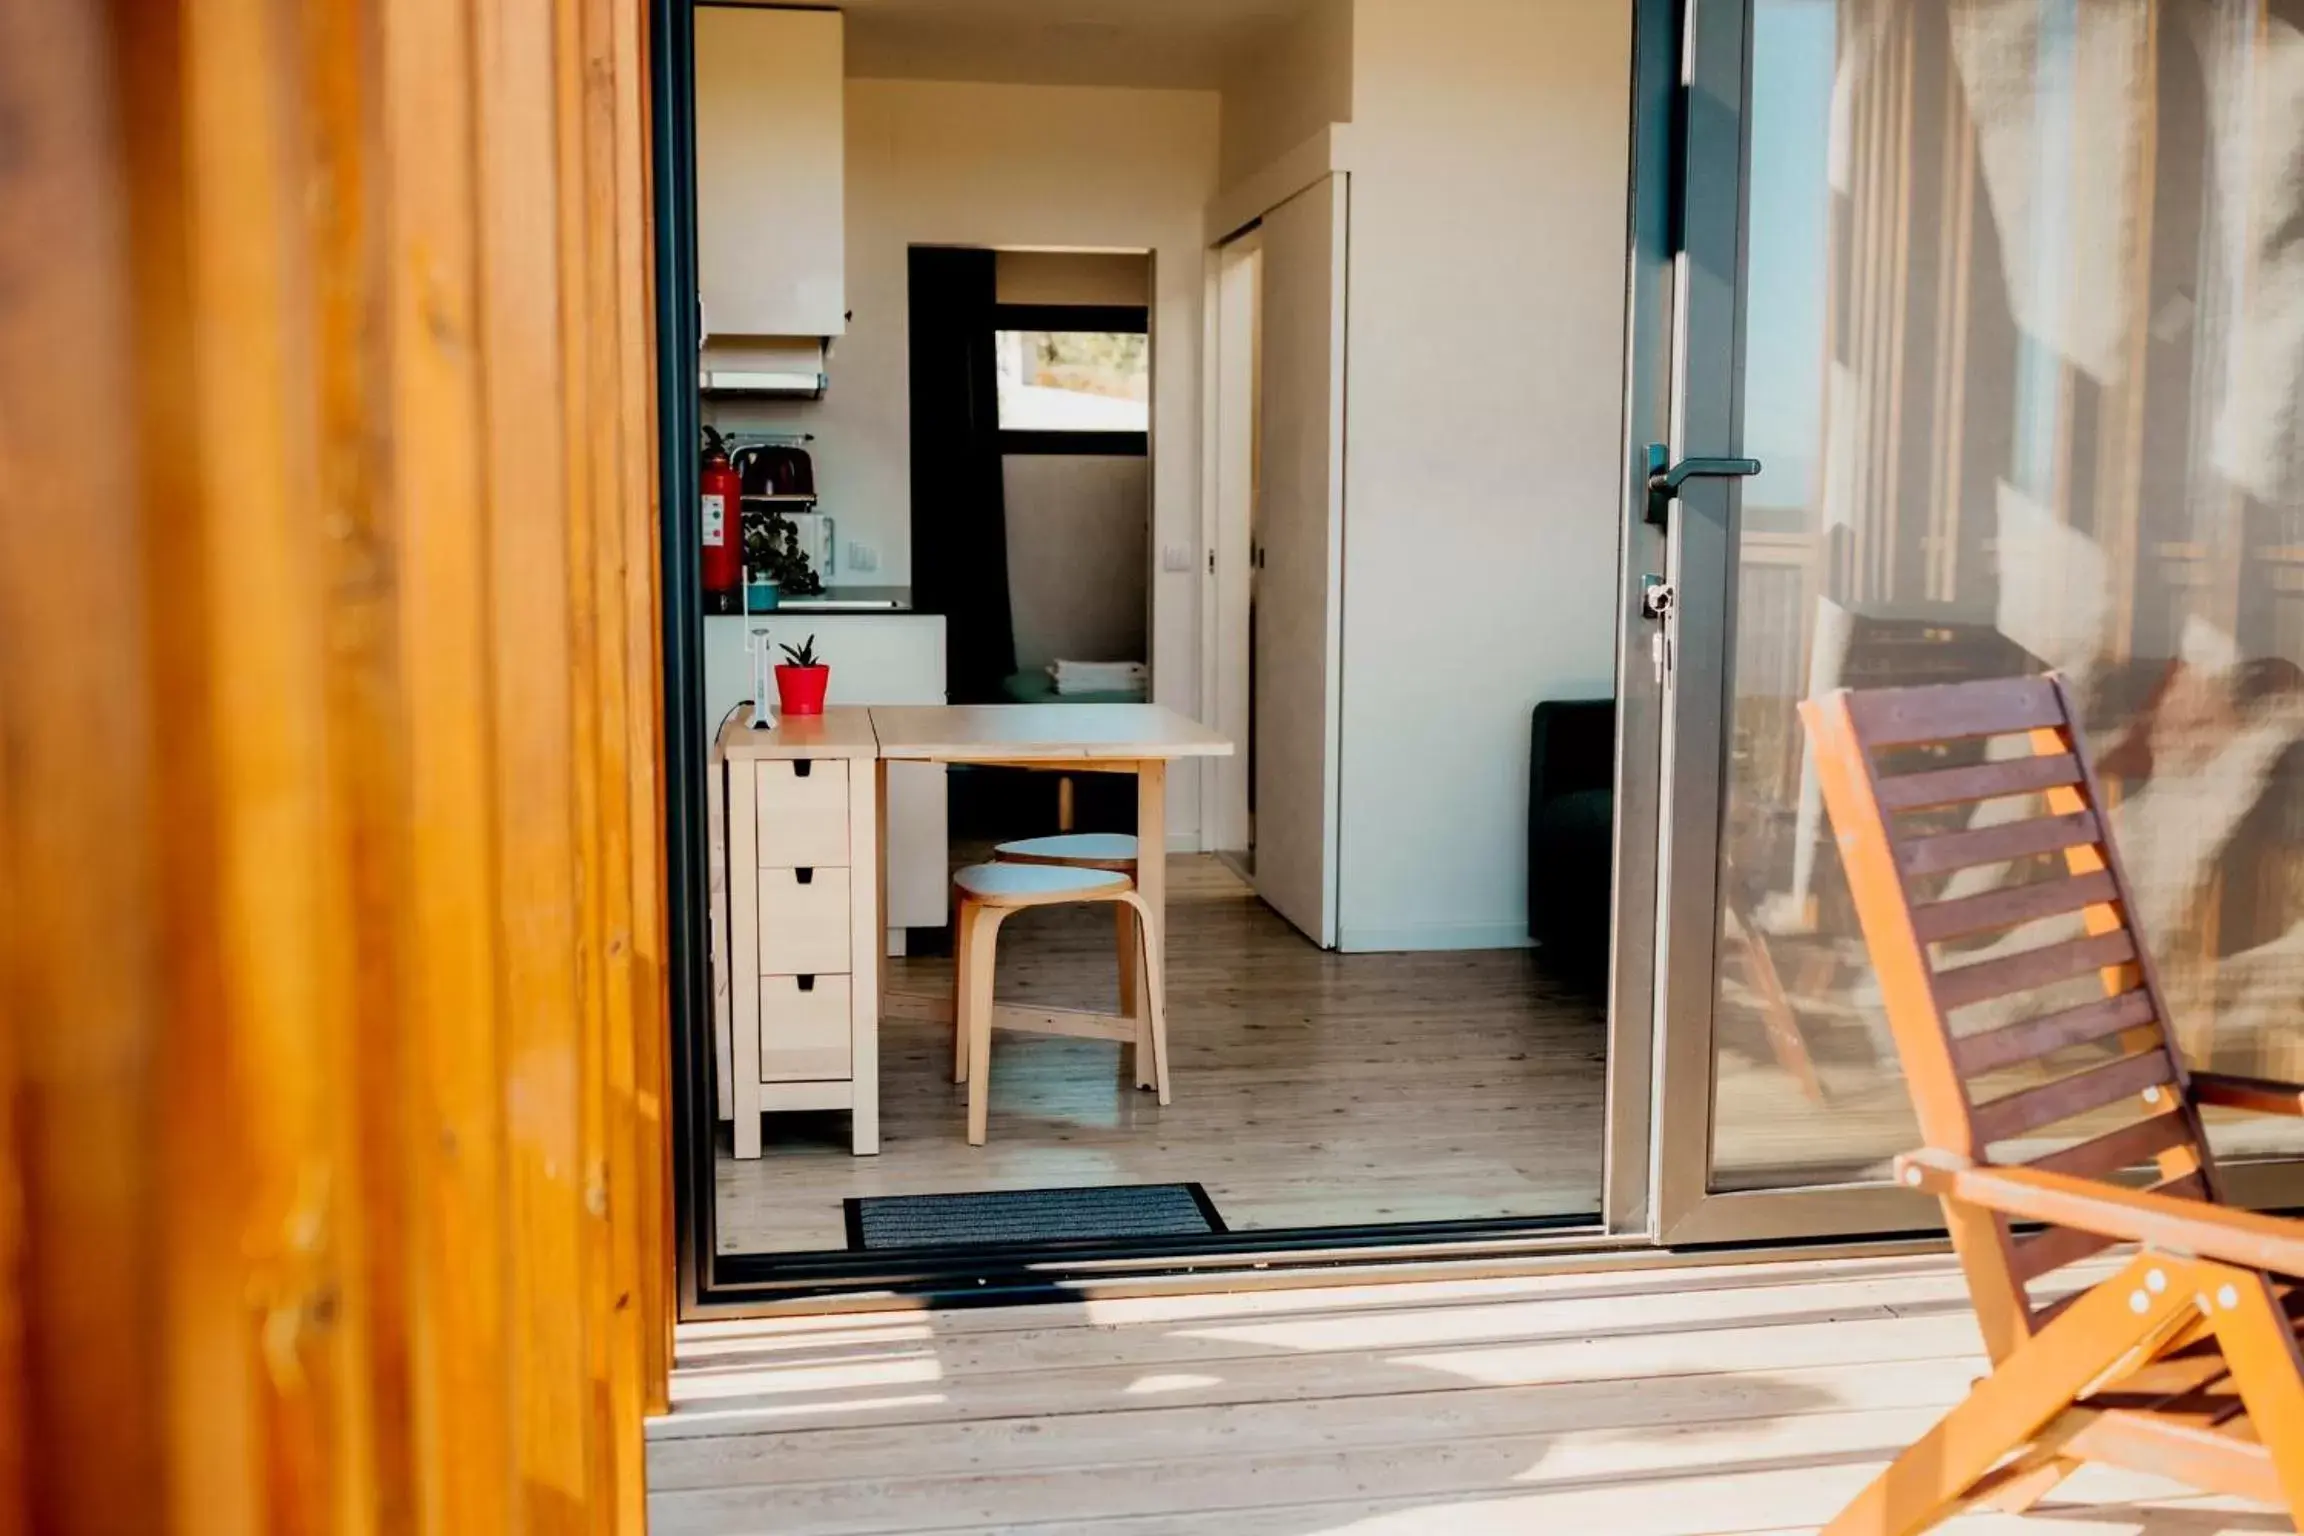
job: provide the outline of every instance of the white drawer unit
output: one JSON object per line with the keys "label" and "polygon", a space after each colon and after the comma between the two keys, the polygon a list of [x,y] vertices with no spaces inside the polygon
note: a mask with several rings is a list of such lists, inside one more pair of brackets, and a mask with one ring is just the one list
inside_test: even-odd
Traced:
{"label": "white drawer unit", "polygon": [[738,711],[718,737],[720,838],[714,962],[716,991],[724,988],[726,1022],[716,1049],[722,1103],[731,1121],[734,1155],[741,1160],[762,1156],[762,1113],[846,1108],[852,1112],[852,1148],[858,1155],[878,1152],[878,939],[885,925],[879,909],[879,820],[875,740],[866,709],[833,707],[817,718],[782,717],[773,731],[752,731],[749,710]]}
{"label": "white drawer unit", "polygon": [[848,975],[815,974],[811,975],[768,975],[761,978],[761,1036],[760,1075],[763,1083],[831,1081],[850,1078],[853,1058],[852,983]]}
{"label": "white drawer unit", "polygon": [[758,963],[762,975],[847,974],[852,968],[851,927],[851,882],[848,868],[814,867],[772,867],[759,870]]}
{"label": "white drawer unit", "polygon": [[800,761],[761,761],[755,764],[758,856],[761,868],[848,867],[850,774],[846,762]]}

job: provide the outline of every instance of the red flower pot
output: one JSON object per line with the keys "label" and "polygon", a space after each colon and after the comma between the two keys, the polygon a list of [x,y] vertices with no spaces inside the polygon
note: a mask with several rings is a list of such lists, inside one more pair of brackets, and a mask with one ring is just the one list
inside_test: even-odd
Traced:
{"label": "red flower pot", "polygon": [[822,715],[829,679],[829,665],[798,666],[781,663],[774,669],[781,713],[796,716]]}

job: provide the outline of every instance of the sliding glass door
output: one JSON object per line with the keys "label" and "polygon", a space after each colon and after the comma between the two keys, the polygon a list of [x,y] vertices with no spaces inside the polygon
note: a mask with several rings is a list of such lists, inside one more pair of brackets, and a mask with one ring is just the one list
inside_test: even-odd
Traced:
{"label": "sliding glass door", "polygon": [[[2061,669],[2087,700],[2090,746],[2119,799],[2114,826],[2141,889],[2182,1047],[2195,1066],[2292,1078],[2304,1072],[2304,271],[2304,32],[2259,0],[1685,0],[1676,122],[1681,141],[1669,357],[1670,458],[1752,456],[1758,474],[1690,477],[1669,508],[1670,612],[1657,1218],[1667,1241],[1934,1226],[1934,1211],[1884,1184],[1890,1160],[1918,1139],[1794,710],[1819,691]],[[2296,1200],[2304,1124],[2235,1120],[2212,1130],[2251,1199]],[[1962,889],[1986,889],[2006,871],[1974,870]]]}

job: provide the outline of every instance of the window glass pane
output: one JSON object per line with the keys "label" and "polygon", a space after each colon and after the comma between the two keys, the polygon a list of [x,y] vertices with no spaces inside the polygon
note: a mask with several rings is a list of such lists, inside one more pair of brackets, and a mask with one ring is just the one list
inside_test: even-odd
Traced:
{"label": "window glass pane", "polygon": [[1006,330],[996,333],[999,421],[1004,431],[1146,432],[1149,426],[1149,357],[1147,336],[1140,333]]}
{"label": "window glass pane", "polygon": [[[1715,1006],[1714,1187],[1749,1189],[1878,1177],[1919,1137],[1794,705],[1811,693],[2061,669],[2076,689],[2180,1047],[2193,1067],[2288,1078],[2304,1063],[2304,384],[2304,178],[2304,74],[2287,67],[2304,35],[2253,0],[2027,0],[2011,5],[1757,0],[1753,13],[1744,444],[1768,469],[1743,490]],[[2225,1154],[2298,1151],[2304,1121],[2210,1115],[2213,1142]],[[2072,999],[2044,990],[1960,1011],[1956,1033],[2011,1024]],[[1939,963],[1969,963],[2059,937],[2046,927],[1962,941]],[[1928,881],[1927,900],[1969,895],[2028,877],[2009,865]],[[2039,804],[1998,801],[1954,815],[1947,828],[2040,813]],[[2093,1124],[2070,1120],[2043,1135],[2076,1140]],[[2058,1075],[2095,1057],[2041,1064]]]}

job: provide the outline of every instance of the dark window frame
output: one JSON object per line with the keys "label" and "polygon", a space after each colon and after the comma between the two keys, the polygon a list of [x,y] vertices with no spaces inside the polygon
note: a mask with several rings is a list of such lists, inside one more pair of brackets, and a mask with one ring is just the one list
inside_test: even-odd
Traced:
{"label": "dark window frame", "polygon": [[995,330],[1067,331],[1149,335],[1149,307],[1075,304],[1025,304],[997,303],[992,310]]}
{"label": "dark window frame", "polygon": [[1148,432],[1063,430],[1003,430],[998,433],[999,452],[1004,456],[1064,456],[1144,457],[1148,455]]}
{"label": "dark window frame", "polygon": [[[1025,331],[1086,332],[1149,335],[1149,306],[1045,304],[998,304],[993,308],[993,331]],[[999,451],[1005,456],[1064,456],[1143,457],[1149,454],[1149,432],[1121,431],[1028,430],[1000,428],[997,434]]]}

